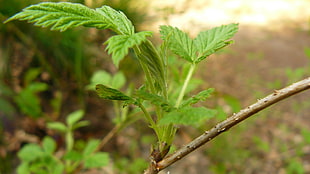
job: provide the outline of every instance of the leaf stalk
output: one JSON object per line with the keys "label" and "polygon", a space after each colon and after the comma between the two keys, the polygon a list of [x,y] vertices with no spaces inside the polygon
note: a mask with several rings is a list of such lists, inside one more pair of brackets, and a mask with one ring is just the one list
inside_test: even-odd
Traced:
{"label": "leaf stalk", "polygon": [[193,63],[193,65],[192,63],[188,73],[183,85],[180,93],[176,102],[175,106],[177,109],[180,105],[183,99],[187,88],[189,84],[191,78],[192,78],[194,71],[196,68],[196,64]]}

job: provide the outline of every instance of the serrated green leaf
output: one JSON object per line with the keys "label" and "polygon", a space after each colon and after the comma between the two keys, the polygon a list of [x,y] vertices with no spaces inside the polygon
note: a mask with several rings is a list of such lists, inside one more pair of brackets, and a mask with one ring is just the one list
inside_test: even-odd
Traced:
{"label": "serrated green leaf", "polygon": [[49,27],[53,30],[57,30],[64,31],[70,28],[81,26],[90,27],[94,27],[100,29],[111,29],[119,34],[131,34],[134,32],[134,28],[132,24],[124,14],[113,9],[111,7],[105,6],[95,9],[91,9],[81,4],[76,3],[62,2],[52,3],[54,2],[43,2],[38,4],[30,6],[25,8],[22,12],[18,13],[4,22],[8,22],[14,20],[26,20],[29,22],[35,23],[36,26]]}
{"label": "serrated green leaf", "polygon": [[148,92],[142,89],[141,89],[137,91],[136,90],[136,95],[137,97],[150,102],[155,105],[160,106],[161,108],[167,112],[169,112],[175,108],[170,104],[169,103],[169,102],[162,97],[155,94],[148,93]]}
{"label": "serrated green leaf", "polygon": [[78,110],[76,111],[75,111],[69,114],[66,119],[66,122],[68,126],[72,126],[82,118],[84,114],[84,111],[82,110]]}
{"label": "serrated green leaf", "polygon": [[171,51],[176,54],[188,61],[193,63],[193,59],[195,58],[196,51],[195,46],[193,41],[188,35],[188,34],[182,31],[175,27],[169,26],[161,26],[160,29],[161,38],[168,43],[168,46]]}
{"label": "serrated green leaf", "polygon": [[183,107],[191,105],[200,102],[198,101],[203,101],[207,99],[209,96],[210,98],[211,93],[215,90],[213,88],[209,88],[211,89],[204,90],[200,92],[196,95],[182,102],[181,106]]}
{"label": "serrated green leaf", "polygon": [[119,63],[128,53],[128,49],[134,47],[132,46],[137,46],[139,45],[146,40],[146,37],[148,37],[152,36],[152,32],[147,31],[143,31],[143,32],[136,33],[131,35],[118,35],[110,37],[105,43],[106,45],[107,43],[107,49],[109,54],[112,54],[113,63],[118,67]]}
{"label": "serrated green leaf", "polygon": [[101,84],[97,84],[99,85],[96,85],[96,89],[98,96],[104,99],[111,100],[132,100],[132,98],[130,98],[130,97],[115,89],[107,87],[107,86]]}
{"label": "serrated green leaf", "polygon": [[56,122],[51,122],[47,124],[47,127],[50,129],[56,130],[63,133],[67,132],[67,128],[66,125],[62,124],[64,123]]}
{"label": "serrated green leaf", "polygon": [[163,117],[159,122],[160,125],[176,124],[189,125],[197,125],[206,119],[213,117],[216,113],[216,111],[214,110],[203,107],[184,107],[186,108],[181,108],[168,113],[168,114]]}
{"label": "serrated green leaf", "polygon": [[92,155],[87,158],[86,159],[84,163],[84,167],[87,169],[90,168],[94,168],[106,166],[109,162],[109,155],[106,153],[102,152],[98,152],[98,153]]}
{"label": "serrated green leaf", "polygon": [[101,13],[101,15],[103,15],[105,20],[110,26],[109,28],[116,32],[116,33],[126,35],[130,35],[134,34],[134,27],[130,20],[128,19],[124,13],[120,11],[116,11],[116,10],[108,6],[104,6],[100,8],[95,9],[97,10],[96,11]]}
{"label": "serrated green leaf", "polygon": [[232,43],[232,41],[226,41],[229,39],[234,36],[234,35],[238,30],[238,24],[230,24],[226,25],[223,25],[219,27],[216,27],[206,31],[200,32],[196,38],[194,39],[194,43],[198,50],[200,57],[199,56],[195,62],[199,62],[204,59],[208,56],[212,54],[219,49],[224,47]]}
{"label": "serrated green leaf", "polygon": [[56,145],[55,141],[50,137],[48,136],[44,138],[42,144],[43,150],[47,153],[51,155],[56,149]]}
{"label": "serrated green leaf", "polygon": [[77,151],[72,150],[72,151],[67,152],[63,157],[64,160],[79,161],[80,161],[84,158],[83,157],[82,153],[81,153]]}
{"label": "serrated green leaf", "polygon": [[99,140],[90,140],[87,144],[85,148],[84,147],[83,156],[86,157],[92,154],[97,148],[100,142]]}
{"label": "serrated green leaf", "polygon": [[24,146],[18,153],[18,157],[23,161],[31,162],[31,161],[35,160],[35,159],[40,157],[44,154],[40,146],[36,144],[28,144]]}

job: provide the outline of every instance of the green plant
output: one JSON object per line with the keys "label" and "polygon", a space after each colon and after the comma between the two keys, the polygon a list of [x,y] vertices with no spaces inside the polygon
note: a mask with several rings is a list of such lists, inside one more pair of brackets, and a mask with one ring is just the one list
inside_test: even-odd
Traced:
{"label": "green plant", "polygon": [[[289,88],[291,93],[277,92],[273,95],[269,96],[240,113],[233,116],[219,124],[170,156],[165,157],[169,151],[178,127],[178,125],[195,125],[215,115],[217,111],[203,107],[199,107],[195,106],[196,103],[206,100],[212,93],[214,89],[206,89],[191,97],[189,95],[188,86],[190,85],[192,77],[200,62],[204,60],[217,51],[233,43],[231,39],[238,29],[238,24],[230,24],[217,27],[199,33],[195,39],[190,38],[188,34],[172,26],[160,26],[160,33],[163,41],[158,50],[148,38],[152,36],[152,32],[148,31],[136,32],[134,27],[131,22],[124,13],[115,10],[107,6],[102,6],[101,8],[91,9],[80,4],[68,3],[64,2],[60,3],[53,3],[47,2],[30,6],[26,8],[21,12],[8,19],[6,22],[14,20],[26,20],[33,23],[37,26],[48,27],[52,30],[64,31],[71,28],[80,26],[93,27],[99,29],[109,29],[115,32],[117,35],[111,37],[105,42],[108,53],[112,55],[113,62],[117,67],[120,61],[127,55],[129,49],[133,49],[136,56],[140,64],[145,76],[145,84],[131,93],[125,93],[110,85],[104,84],[96,84],[96,90],[99,96],[104,99],[123,102],[123,107],[130,105],[134,105],[140,108],[149,127],[153,129],[157,138],[157,143],[152,145],[150,166],[144,173],[157,173],[161,170],[194,150],[211,139],[255,113],[279,100],[277,97],[282,95],[281,99],[289,96],[299,91],[309,88],[308,81],[304,81],[294,85]],[[185,74],[185,78],[178,90],[172,89],[168,80],[170,73],[168,66],[169,51],[171,51],[183,60],[187,66],[183,66],[182,72]],[[72,147],[72,139],[67,138],[69,151]],[[71,130],[72,127],[66,130],[62,125],[64,131]],[[296,89],[297,84],[303,87]]]}
{"label": "green plant", "polygon": [[107,165],[109,158],[107,153],[101,152],[96,152],[99,144],[99,140],[89,140],[83,150],[84,151],[78,151],[74,149],[75,143],[73,134],[75,129],[86,126],[90,123],[87,121],[80,121],[84,113],[81,109],[68,115],[66,121],[66,125],[60,122],[52,122],[48,123],[47,127],[54,130],[58,131],[64,134],[65,138],[65,142],[66,146],[65,151],[62,155],[57,154],[57,145],[54,139],[48,135],[43,139],[41,147],[40,145],[31,143],[26,145],[18,152],[18,156],[21,160],[21,163],[16,171],[20,174],[28,174],[32,173],[47,174],[54,174],[71,173],[76,172],[80,168],[85,169],[101,167]]}
{"label": "green plant", "polygon": [[41,69],[37,68],[34,68],[27,71],[25,76],[24,79],[24,83],[25,87],[13,98],[23,113],[31,117],[37,118],[41,116],[42,116],[42,111],[40,103],[40,98],[38,97],[38,93],[41,92],[45,91],[48,89],[48,85],[45,83],[40,82],[36,82],[34,81],[37,76],[41,73]]}

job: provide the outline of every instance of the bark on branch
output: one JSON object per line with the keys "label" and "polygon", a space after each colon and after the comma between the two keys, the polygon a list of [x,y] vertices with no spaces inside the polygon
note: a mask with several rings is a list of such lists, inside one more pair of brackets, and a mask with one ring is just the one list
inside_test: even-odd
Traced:
{"label": "bark on branch", "polygon": [[310,88],[310,77],[295,83],[280,90],[276,90],[271,94],[264,98],[260,99],[255,103],[249,106],[235,114],[223,121],[219,123],[211,129],[205,132],[201,135],[172,154],[166,157],[160,161],[156,163],[152,162],[147,170],[145,170],[144,174],[155,174],[181,159],[185,156],[214,138],[224,132],[251,116],[260,111],[284,99],[301,92],[306,90]]}

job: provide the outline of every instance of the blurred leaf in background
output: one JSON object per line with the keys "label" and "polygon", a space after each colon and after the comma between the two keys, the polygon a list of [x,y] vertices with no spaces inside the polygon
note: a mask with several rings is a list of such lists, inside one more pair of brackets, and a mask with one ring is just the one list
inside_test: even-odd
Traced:
{"label": "blurred leaf in background", "polygon": [[[98,80],[91,79],[91,75],[99,69],[106,69],[108,73],[115,72],[110,56],[105,53],[103,44],[106,39],[112,35],[111,31],[103,30],[94,30],[80,27],[76,29],[72,29],[65,32],[56,32],[45,29],[34,27],[30,24],[16,21],[5,25],[2,22],[17,12],[30,5],[46,1],[42,0],[31,0],[27,1],[13,0],[12,1],[0,0],[0,46],[0,142],[0,154],[7,153],[4,157],[0,156],[0,173],[7,173],[14,168],[14,164],[9,160],[10,152],[6,150],[2,153],[1,146],[7,147],[2,132],[11,131],[15,131],[16,127],[12,127],[9,125],[21,124],[26,117],[35,118],[40,117],[44,119],[60,119],[73,109],[84,108],[90,106],[89,101],[88,93],[85,89],[86,85]],[[90,7],[100,7],[105,4],[124,12],[130,19],[139,28],[146,19],[146,4],[136,0],[69,0],[69,2],[80,3]],[[109,82],[112,86],[118,89],[125,85],[126,81],[124,74],[139,74],[140,70],[137,67],[135,59],[127,59],[126,62],[121,64],[121,68],[124,69],[124,73],[115,73]],[[89,115],[98,115],[95,108],[88,112],[96,112]],[[33,118],[34,125],[39,120]],[[64,0],[51,0],[52,3]],[[92,109],[98,105],[91,104]],[[133,56],[130,51],[128,56]],[[33,129],[36,127],[27,126]],[[105,114],[100,111],[100,115]],[[102,102],[100,106],[102,109]]]}

